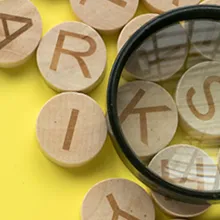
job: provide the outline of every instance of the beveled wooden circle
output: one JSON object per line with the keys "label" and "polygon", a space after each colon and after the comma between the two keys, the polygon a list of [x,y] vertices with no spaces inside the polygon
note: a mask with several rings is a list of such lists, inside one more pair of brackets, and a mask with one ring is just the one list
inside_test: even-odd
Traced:
{"label": "beveled wooden circle", "polygon": [[220,63],[213,61],[208,61],[196,65],[191,68],[187,71],[185,73],[180,80],[177,86],[175,97],[176,102],[180,117],[181,127],[191,136],[202,141],[208,139],[217,140],[220,136],[220,99],[219,95],[220,89],[219,82],[220,84]]}
{"label": "beveled wooden circle", "polygon": [[175,133],[177,128],[178,120],[178,116],[176,106],[173,99],[170,95],[165,89],[158,85],[154,83],[146,81],[134,81],[126,84],[120,87],[118,91],[117,98],[117,102],[118,112],[119,118],[123,133],[129,144],[136,154],[143,159],[145,159],[152,156],[169,144]]}
{"label": "beveled wooden circle", "polygon": [[125,179],[109,179],[98,183],[89,190],[84,199],[82,206],[81,212],[81,216],[82,220],[109,220],[116,219],[139,220],[155,220],[155,211],[153,203],[150,197],[145,190],[135,183]]}
{"label": "beveled wooden circle", "polygon": [[37,47],[40,41],[42,33],[42,22],[41,17],[37,9],[30,0],[5,0],[0,2],[0,20],[1,18],[0,27],[0,67],[6,68],[10,68],[18,66],[26,62],[30,57],[33,53]]}
{"label": "beveled wooden circle", "polygon": [[187,6],[199,4],[200,0],[143,0],[143,1],[145,5],[149,11],[157,13],[161,13],[178,8],[178,7],[182,7]]}
{"label": "beveled wooden circle", "polygon": [[102,32],[111,33],[112,33],[122,28],[134,15],[137,9],[139,2],[139,0],[134,0],[130,1],[126,0],[97,0],[93,1],[87,0],[70,0],[71,5],[74,12],[84,23],[86,23],[92,27]]}
{"label": "beveled wooden circle", "polygon": [[148,22],[152,19],[158,16],[158,14],[148,13],[147,14],[143,14],[138,16],[133,19],[128,23],[126,25],[122,30],[119,36],[117,43],[117,48],[118,52],[120,51],[123,46],[127,41],[135,32],[136,31],[143,25]]}
{"label": "beveled wooden circle", "polygon": [[176,23],[165,28],[160,30],[153,35],[145,39],[137,49],[132,53],[127,62],[122,73],[124,78],[128,80],[138,79],[152,81],[157,82],[167,80],[174,76],[177,72],[181,70],[184,65],[186,59],[188,54],[188,50],[189,44],[188,37],[185,30],[181,24]]}
{"label": "beveled wooden circle", "polygon": [[147,167],[168,182],[182,187],[196,190],[201,191],[212,191],[220,189],[220,185],[219,178],[220,178],[219,171],[216,165],[212,159],[207,153],[200,149],[194,146],[185,144],[176,144],[168,147],[159,152],[151,161]]}
{"label": "beveled wooden circle", "polygon": [[206,204],[202,205],[192,204],[182,202],[168,198],[155,192],[152,192],[152,197],[155,202],[159,207],[162,211],[169,215],[173,217],[186,218],[190,218],[198,216],[202,214],[209,209],[210,205]]}
{"label": "beveled wooden circle", "polygon": [[37,60],[38,66],[42,75],[48,84],[54,89],[58,91],[67,91],[88,92],[90,91],[101,82],[104,76],[104,71],[106,64],[107,57],[105,45],[100,35],[93,29],[87,25],[80,22],[65,22],[53,27],[43,38],[37,51]]}
{"label": "beveled wooden circle", "polygon": [[107,127],[104,115],[98,104],[88,96],[80,93],[68,92],[70,93],[63,93],[55,96],[46,103],[40,112],[37,121],[37,137],[41,149],[46,156],[54,162],[63,167],[73,167],[82,165],[95,157],[101,150],[107,135]]}

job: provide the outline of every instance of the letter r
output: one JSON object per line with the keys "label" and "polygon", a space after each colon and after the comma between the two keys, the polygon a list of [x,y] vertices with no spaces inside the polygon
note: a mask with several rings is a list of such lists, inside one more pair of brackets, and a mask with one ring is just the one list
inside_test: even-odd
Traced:
{"label": "letter r", "polygon": [[[50,69],[56,71],[57,69],[61,54],[64,54],[72,56],[76,59],[80,67],[85,78],[91,78],[91,75],[85,62],[82,57],[84,57],[91,56],[96,50],[97,45],[96,44],[95,40],[89,36],[84,35],[66,31],[62,30],[60,30],[60,31],[55,49],[50,67]],[[88,50],[84,52],[71,51],[71,50],[66,49],[62,48],[64,47],[65,36],[66,37],[68,36],[80,39],[86,41],[89,45],[90,46]]]}

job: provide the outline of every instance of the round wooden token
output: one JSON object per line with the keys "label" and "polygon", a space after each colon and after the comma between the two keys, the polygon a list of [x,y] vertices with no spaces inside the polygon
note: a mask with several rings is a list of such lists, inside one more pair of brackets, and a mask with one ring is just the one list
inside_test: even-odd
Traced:
{"label": "round wooden token", "polygon": [[123,27],[134,15],[137,9],[139,2],[139,0],[134,0],[130,1],[126,0],[98,0],[94,1],[84,0],[70,0],[74,13],[85,23],[102,32],[107,32],[107,33],[116,31]]}
{"label": "round wooden token", "polygon": [[0,27],[0,67],[7,68],[11,68],[23,64],[33,53],[38,45],[41,38],[42,32],[42,23],[40,15],[36,7],[28,0],[6,0],[4,1],[0,1],[0,20],[1,18]]}
{"label": "round wooden token", "polygon": [[174,135],[176,131],[178,122],[178,116],[176,106],[172,98],[168,92],[160,86],[154,83],[146,81],[135,81],[126,84],[120,87],[118,93],[117,98],[117,102],[119,118],[121,124],[122,130],[128,142],[134,151],[138,156],[143,158],[152,156],[165,147],[170,142]]}
{"label": "round wooden token", "polygon": [[49,100],[41,110],[37,120],[37,137],[41,148],[44,154],[47,156],[54,162],[61,166],[68,167],[72,167],[82,165],[95,157],[100,151],[105,141],[107,134],[107,128],[104,115],[97,103],[88,96],[78,93],[71,92],[58,95]]}
{"label": "round wooden token", "polygon": [[211,205],[206,204],[202,205],[192,204],[186,203],[171,199],[167,197],[161,195],[155,192],[152,192],[152,197],[161,210],[167,214],[174,217],[185,218],[190,218],[198,216],[202,214],[206,211],[207,211],[210,206]]}
{"label": "round wooden token", "polygon": [[151,199],[149,195],[140,186],[135,183],[125,179],[110,179],[99,183],[94,186],[87,194],[84,199],[82,206],[81,212],[82,220],[110,220],[114,219],[141,220],[155,220],[155,210]]}
{"label": "round wooden token", "polygon": [[196,138],[201,140],[210,139],[215,139],[217,140],[220,136],[220,99],[219,95],[220,87],[219,85],[220,81],[220,63],[213,61],[208,61],[196,65],[188,70],[182,77],[177,86],[175,98],[179,113],[180,117],[181,124],[184,130],[190,135]]}
{"label": "round wooden token", "polygon": [[149,11],[157,13],[161,13],[178,8],[179,7],[194,5],[199,4],[200,0],[143,0],[143,1],[145,5]]}
{"label": "round wooden token", "polygon": [[220,186],[219,177],[220,179],[219,171],[216,165],[209,155],[200,149],[191,145],[183,144],[178,145],[174,145],[166,148],[161,151],[153,158],[148,166],[150,169],[165,180],[173,184],[183,187],[201,191],[206,191],[219,190]]}
{"label": "round wooden token", "polygon": [[185,28],[188,35],[191,43],[190,53],[197,54],[199,54],[205,58],[209,60],[215,60],[219,61],[220,59],[220,52],[219,47],[220,41],[219,39],[220,25],[218,21],[208,20],[209,19],[205,19],[201,20],[196,20],[185,22]]}
{"label": "round wooden token", "polygon": [[118,52],[120,51],[123,46],[127,41],[135,32],[136,31],[143,25],[152,19],[158,16],[158,14],[154,14],[149,13],[141,15],[137,17],[136,17],[133,19],[124,27],[119,36],[117,44],[117,48]]}
{"label": "round wooden token", "polygon": [[126,64],[123,72],[123,76],[128,80],[138,79],[158,82],[169,79],[183,67],[188,53],[188,48],[189,44],[185,29],[178,23],[177,23],[160,30],[156,33],[147,38],[132,54],[129,58]]}
{"label": "round wooden token", "polygon": [[58,91],[67,91],[88,92],[100,83],[104,76],[104,72],[107,57],[105,44],[99,34],[93,29],[87,25],[79,22],[66,22],[58,25],[53,28],[45,35],[40,44],[37,53],[37,61],[39,69],[47,83],[53,88]]}

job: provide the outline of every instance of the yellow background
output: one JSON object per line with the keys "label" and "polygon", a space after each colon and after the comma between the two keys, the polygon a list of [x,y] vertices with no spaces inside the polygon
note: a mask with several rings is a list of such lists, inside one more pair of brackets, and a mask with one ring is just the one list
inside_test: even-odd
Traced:
{"label": "yellow background", "polygon": [[[106,178],[119,177],[126,178],[138,182],[122,163],[116,153],[109,138],[108,139],[102,151],[95,160],[84,167],[70,170],[61,168],[51,162],[43,156],[39,149],[35,134],[35,124],[39,111],[46,101],[56,94],[56,93],[45,84],[38,70],[35,56],[27,63],[19,68],[7,70],[0,69],[0,99],[1,103],[0,110],[0,138],[1,147],[0,160],[1,170],[0,177],[0,220],[79,220],[82,201],[87,191],[96,183]],[[73,14],[68,0],[33,0],[32,2],[36,5],[40,12],[43,22],[43,30],[44,34],[51,28],[57,24],[66,21],[77,20]],[[108,60],[105,79],[97,89],[89,94],[98,102],[104,111],[106,111],[106,89],[110,70],[116,55],[116,43],[118,35],[112,36],[103,36],[108,49]],[[213,206],[209,211],[198,219],[203,220],[207,219],[214,220],[220,219],[220,206]],[[165,220],[169,219],[157,210],[157,219]],[[137,14],[146,12],[143,6],[140,6]]]}

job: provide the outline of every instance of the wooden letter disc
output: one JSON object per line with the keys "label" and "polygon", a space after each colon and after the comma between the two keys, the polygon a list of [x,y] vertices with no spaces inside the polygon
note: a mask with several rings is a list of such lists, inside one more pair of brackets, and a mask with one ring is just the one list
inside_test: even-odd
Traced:
{"label": "wooden letter disc", "polygon": [[159,194],[155,192],[152,192],[152,197],[157,205],[159,206],[159,208],[167,214],[174,217],[185,218],[190,218],[198,216],[202,214],[209,209],[210,205],[206,204],[202,205],[192,204],[182,202],[175,200],[169,198]]}
{"label": "wooden letter disc", "polygon": [[155,220],[155,212],[153,204],[151,199],[149,195],[140,186],[135,183],[125,179],[110,179],[99,183],[94,186],[87,194],[84,199],[81,210],[82,220],[115,220],[119,219],[134,220]]}
{"label": "wooden letter disc", "polygon": [[139,2],[139,0],[97,0],[93,1],[89,0],[70,0],[74,13],[84,22],[96,29],[103,32],[114,32],[118,30],[124,26],[134,15],[137,9]]}
{"label": "wooden letter disc", "polygon": [[168,147],[159,152],[151,161],[148,167],[154,172],[168,182],[183,187],[201,191],[211,191],[220,189],[219,178],[220,178],[219,171],[216,165],[212,159],[202,150],[198,148],[191,145],[183,144],[179,144]]}
{"label": "wooden letter disc", "polygon": [[137,17],[136,17],[129,22],[122,30],[119,36],[117,44],[117,48],[118,52],[120,51],[123,46],[132,35],[143,25],[152,19],[158,16],[158,14],[154,14],[148,13],[149,14],[144,14]]}
{"label": "wooden letter disc", "polygon": [[196,65],[188,70],[182,77],[178,84],[175,97],[180,117],[181,124],[184,130],[190,135],[200,140],[210,139],[217,140],[220,136],[220,98],[219,94],[220,88],[220,63],[213,61],[208,61]]}
{"label": "wooden letter disc", "polygon": [[54,162],[61,166],[68,167],[72,167],[82,165],[95,157],[100,151],[105,141],[107,134],[107,127],[104,115],[97,103],[88,96],[78,93],[71,92],[58,95],[49,100],[41,110],[37,120],[37,136],[42,152]]}
{"label": "wooden letter disc", "polygon": [[169,144],[175,133],[177,128],[178,120],[178,116],[176,106],[172,98],[168,92],[160,86],[154,83],[145,81],[135,81],[126,84],[119,88],[117,98],[117,102],[119,118],[121,124],[122,130],[128,142],[136,154],[140,157],[147,157],[152,156]]}
{"label": "wooden letter disc", "polygon": [[40,15],[36,7],[28,0],[5,0],[0,2],[0,56],[0,67],[7,68],[11,68],[23,64],[33,53],[38,45],[41,38],[42,32],[42,23]]}
{"label": "wooden letter disc", "polygon": [[56,90],[61,91],[70,91],[87,92],[94,88],[99,83],[100,83],[104,76],[104,72],[107,57],[105,44],[99,34],[93,29],[87,25],[79,22],[66,22],[58,25],[53,28],[45,35],[40,44],[37,53],[37,63],[43,77],[50,86]]}
{"label": "wooden letter disc", "polygon": [[143,1],[145,5],[149,11],[157,13],[161,13],[178,8],[179,7],[194,5],[199,4],[200,0],[143,0]]}
{"label": "wooden letter disc", "polygon": [[129,58],[126,64],[123,72],[123,76],[128,80],[138,79],[152,81],[157,82],[166,80],[170,78],[182,68],[185,62],[188,52],[188,48],[189,44],[188,42],[188,38],[184,29],[178,22],[165,28],[160,30],[156,33],[145,39],[145,40],[132,54]]}

